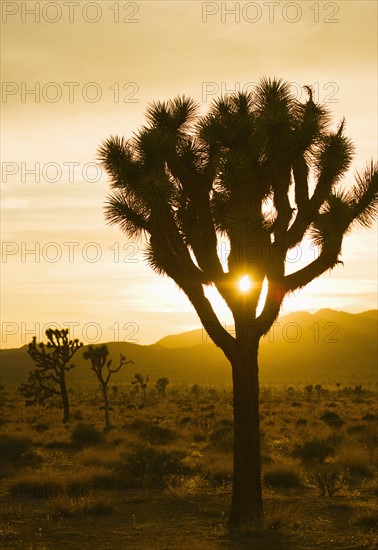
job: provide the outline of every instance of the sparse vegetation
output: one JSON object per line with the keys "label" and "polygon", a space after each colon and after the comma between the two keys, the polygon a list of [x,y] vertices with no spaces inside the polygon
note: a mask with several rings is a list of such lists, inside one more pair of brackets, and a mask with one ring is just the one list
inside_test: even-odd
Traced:
{"label": "sparse vegetation", "polygon": [[301,485],[301,474],[298,468],[298,466],[292,463],[286,463],[276,462],[266,466],[263,470],[263,477],[266,484],[273,488],[287,489],[294,488],[299,488]]}
{"label": "sparse vegetation", "polygon": [[13,435],[7,435],[3,434],[5,435],[0,435],[0,461],[5,462],[11,463],[16,463],[26,451],[30,448],[32,444],[32,440],[31,438]]}
{"label": "sparse vegetation", "polygon": [[104,436],[102,432],[98,430],[95,426],[88,424],[78,424],[72,432],[71,437],[73,444],[79,447],[91,446],[100,444],[104,442]]}
{"label": "sparse vegetation", "polygon": [[344,422],[337,413],[331,411],[327,411],[322,415],[320,416],[320,420],[321,420],[327,424],[334,427],[338,427],[343,426]]}
{"label": "sparse vegetation", "polygon": [[378,529],[378,509],[363,509],[356,511],[352,519],[352,523],[356,526],[366,530],[370,530],[377,531]]}
{"label": "sparse vegetation", "polygon": [[296,444],[292,454],[295,458],[300,458],[302,462],[307,463],[311,463],[315,462],[322,463],[325,459],[333,454],[334,450],[332,446],[326,441],[315,438],[311,440],[306,441],[302,444]]}
{"label": "sparse vegetation", "polygon": [[[93,522],[99,520],[115,533],[120,523],[133,527],[125,536],[127,541],[138,529],[138,522],[159,524],[161,533],[167,528],[167,519],[160,525],[159,510],[166,508],[175,524],[187,515],[203,523],[199,548],[219,549],[218,543],[225,535],[224,510],[228,507],[233,478],[233,422],[229,388],[210,392],[204,385],[194,392],[190,387],[171,387],[169,399],[161,399],[152,380],[150,393],[147,391],[143,408],[128,409],[134,395],[132,384],[117,386],[118,397],[125,402],[110,431],[103,429],[103,414],[99,407],[102,397],[100,393],[94,393],[89,406],[82,403],[80,393],[71,392],[72,410],[81,410],[82,422],[62,425],[57,408],[29,406],[26,419],[17,418],[17,400],[10,398],[4,406],[3,415],[4,432],[0,438],[1,468],[3,494],[0,498],[0,518],[3,522],[1,539],[16,548],[21,536],[26,537],[26,523],[37,523],[43,510],[42,530],[35,542],[43,541],[45,548],[53,545],[51,534],[78,521],[86,537],[92,536]],[[263,487],[266,503],[266,526],[258,535],[267,547],[277,545],[276,537],[281,533],[293,537],[322,537],[324,547],[327,533],[316,528],[316,519],[342,517],[343,530],[327,532],[333,540],[345,541],[347,537],[364,537],[361,548],[370,548],[376,531],[374,506],[378,483],[375,454],[376,436],[374,419],[368,420],[375,412],[375,394],[366,392],[364,401],[355,402],[354,392],[339,398],[337,385],[321,403],[304,395],[302,387],[292,387],[289,401],[286,387],[261,392]],[[338,427],[321,419],[328,410],[337,413],[345,423]],[[190,512],[178,515],[183,503]],[[215,527],[209,531],[209,513]],[[48,530],[43,527],[49,516]],[[28,520],[20,523],[20,515]],[[135,540],[130,546],[139,548]],[[350,429],[362,425],[358,431]]]}
{"label": "sparse vegetation", "polygon": [[323,464],[320,466],[316,467],[314,472],[310,475],[310,482],[312,482],[321,496],[326,497],[332,497],[345,487],[346,481],[345,477],[338,467],[333,464]]}
{"label": "sparse vegetation", "polygon": [[56,497],[53,502],[53,514],[60,518],[84,518],[87,516],[102,516],[114,513],[115,510],[111,495],[106,496],[102,495],[85,495],[87,496],[76,499],[71,497],[63,496]]}
{"label": "sparse vegetation", "polygon": [[166,477],[171,474],[181,474],[188,469],[182,461],[183,456],[182,453],[157,449],[151,446],[141,446],[132,451],[121,456],[122,461],[118,467],[131,486],[153,487],[154,488],[164,487]]}

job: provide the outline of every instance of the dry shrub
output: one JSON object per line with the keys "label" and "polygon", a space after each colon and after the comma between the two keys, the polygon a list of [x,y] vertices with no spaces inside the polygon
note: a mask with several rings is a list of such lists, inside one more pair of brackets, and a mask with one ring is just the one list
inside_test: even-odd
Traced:
{"label": "dry shrub", "polygon": [[276,462],[265,466],[263,474],[264,482],[274,489],[279,488],[285,489],[290,488],[297,488],[301,487],[301,473],[299,470],[298,466],[293,463],[288,463]]}
{"label": "dry shrub", "polygon": [[166,489],[165,489],[168,494],[177,498],[185,498],[189,496],[193,496],[197,495],[202,492],[208,488],[208,483],[202,476],[198,475],[192,476],[176,475],[172,475],[166,477]]}
{"label": "dry shrub", "polygon": [[365,530],[374,530],[374,531],[378,529],[378,509],[376,508],[374,509],[362,509],[358,510],[352,515],[351,522],[354,525]]}
{"label": "dry shrub", "polygon": [[374,421],[378,420],[378,415],[374,413],[366,413],[362,418],[363,421],[369,421],[367,422]]}
{"label": "dry shrub", "polygon": [[225,451],[230,451],[233,449],[234,439],[234,430],[233,423],[229,421],[223,421],[210,435],[210,441],[213,447],[220,450]]}
{"label": "dry shrub", "polygon": [[106,468],[113,468],[119,461],[121,450],[120,448],[106,449],[93,447],[89,447],[82,450],[78,453],[76,458],[77,462],[86,466],[98,466]]}
{"label": "dry shrub", "polygon": [[320,416],[320,420],[326,423],[328,426],[337,428],[343,426],[344,422],[338,414],[332,411],[326,411]]}
{"label": "dry shrub", "polygon": [[206,479],[216,486],[223,486],[231,482],[233,478],[233,453],[229,451],[221,453],[210,449],[204,456],[200,467],[201,471]]}
{"label": "dry shrub", "polygon": [[60,481],[56,475],[39,472],[34,473],[28,472],[29,473],[20,475],[8,482],[7,487],[8,492],[11,496],[26,499],[46,499],[55,497],[65,491]]}
{"label": "dry shrub", "polygon": [[60,518],[64,518],[66,517],[71,518],[73,517],[78,518],[88,516],[101,516],[110,514],[114,512],[114,505],[109,495],[89,494],[81,498],[77,499],[64,495],[62,495],[54,499],[53,504],[53,513]]}
{"label": "dry shrub", "polygon": [[32,439],[27,437],[21,436],[7,435],[3,434],[5,435],[0,435],[0,458],[2,462],[14,463],[18,461],[25,452],[31,448],[32,444]]}
{"label": "dry shrub", "polygon": [[315,469],[309,478],[310,485],[314,486],[319,494],[324,497],[331,497],[347,488],[347,479],[339,467],[331,463],[327,463],[321,465]]}
{"label": "dry shrub", "polygon": [[98,430],[94,425],[88,424],[78,424],[74,429],[71,435],[71,439],[74,445],[78,447],[91,446],[102,444],[105,440],[103,432]]}
{"label": "dry shrub", "polygon": [[118,473],[130,487],[149,487],[158,488],[164,487],[166,482],[165,478],[172,474],[181,474],[190,473],[190,469],[183,461],[184,456],[180,453],[176,451],[161,450],[150,446],[140,446],[130,452],[121,455],[121,461],[116,468]]}
{"label": "dry shrub", "polygon": [[297,508],[289,506],[284,503],[279,503],[274,506],[267,509],[265,516],[265,525],[267,529],[273,530],[277,530],[288,529],[293,527],[296,528],[300,525],[299,516],[300,511]]}
{"label": "dry shrub", "polygon": [[376,476],[375,478],[367,480],[363,483],[363,486],[364,490],[378,498],[378,479]]}
{"label": "dry shrub", "polygon": [[71,497],[82,497],[88,495],[93,490],[114,490],[118,488],[119,484],[119,478],[114,472],[104,467],[98,466],[96,467],[88,467],[78,472],[72,472],[65,477],[64,485],[66,494]]}
{"label": "dry shrub", "polygon": [[63,495],[72,498],[84,497],[90,493],[93,489],[110,490],[117,488],[118,484],[118,479],[112,472],[105,468],[101,467],[84,468],[80,472],[75,471],[67,472],[64,477],[60,476],[53,472],[34,472],[30,471],[14,478],[8,482],[7,487],[10,495],[26,499],[32,498],[37,499],[48,499]]}
{"label": "dry shrub", "polygon": [[326,458],[334,454],[334,449],[328,440],[312,439],[304,442],[303,445],[296,444],[293,451],[293,456],[300,459],[304,463],[310,464],[315,462],[319,463],[323,463]]}
{"label": "dry shrub", "polygon": [[175,440],[177,436],[175,432],[169,428],[162,426],[152,424],[141,431],[141,437],[153,445],[165,445]]}
{"label": "dry shrub", "polygon": [[368,454],[365,450],[358,447],[343,447],[336,458],[338,464],[344,469],[349,471],[353,475],[363,477],[370,477],[372,474],[370,463],[370,459]]}

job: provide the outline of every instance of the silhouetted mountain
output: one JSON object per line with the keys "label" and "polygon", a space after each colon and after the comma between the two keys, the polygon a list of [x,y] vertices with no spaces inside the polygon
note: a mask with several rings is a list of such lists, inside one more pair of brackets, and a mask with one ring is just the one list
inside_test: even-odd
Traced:
{"label": "silhouetted mountain", "polygon": [[[261,340],[260,355],[260,375],[262,384],[337,383],[347,384],[360,383],[377,383],[377,310],[354,314],[325,309],[316,313],[298,312],[289,314],[278,319],[269,333]],[[167,336],[152,345],[145,346],[123,342],[111,342],[107,344],[115,366],[121,353],[136,364],[125,366],[115,376],[114,381],[122,382],[131,381],[137,371],[149,375],[152,381],[163,376],[168,377],[171,383],[226,384],[232,383],[230,367],[221,350],[214,345],[203,329],[199,329],[179,334]],[[18,349],[0,350],[0,378],[3,384],[8,381],[19,382],[26,379],[34,364],[26,352],[27,346]],[[66,375],[69,380],[95,381],[94,375],[89,369],[89,362],[82,357],[85,346],[74,357],[75,368]]]}

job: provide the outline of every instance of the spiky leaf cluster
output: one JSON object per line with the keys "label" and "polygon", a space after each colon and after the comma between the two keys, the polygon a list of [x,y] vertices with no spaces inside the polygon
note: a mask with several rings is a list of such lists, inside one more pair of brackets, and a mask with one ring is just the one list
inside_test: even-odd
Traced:
{"label": "spiky leaf cluster", "polygon": [[[146,113],[147,124],[130,139],[111,137],[102,144],[99,153],[100,160],[110,177],[112,190],[106,208],[108,223],[119,225],[129,237],[144,236],[147,261],[157,273],[168,275],[184,290],[205,325],[216,324],[217,320],[203,294],[203,287],[211,283],[215,286],[234,314],[242,307],[254,318],[264,279],[268,281],[268,294],[259,320],[265,332],[277,316],[285,294],[303,286],[339,262],[342,239],[354,222],[369,228],[377,214],[377,164],[371,162],[350,188],[341,188],[340,181],[349,169],[354,151],[353,144],[344,134],[345,120],[333,131],[330,116],[325,106],[314,102],[311,89],[307,86],[308,98],[303,104],[297,100],[288,83],[281,80],[263,78],[253,92],[235,94],[215,100],[206,114],[201,115],[197,103],[185,97],[151,104]],[[287,253],[309,235],[319,248],[319,258],[290,276],[285,273]],[[248,298],[235,295],[235,280],[242,274],[248,274],[254,282],[254,290]],[[219,257],[217,246],[223,234],[231,248],[226,267]],[[213,331],[212,338],[217,340],[222,331],[217,325],[218,337]]]}

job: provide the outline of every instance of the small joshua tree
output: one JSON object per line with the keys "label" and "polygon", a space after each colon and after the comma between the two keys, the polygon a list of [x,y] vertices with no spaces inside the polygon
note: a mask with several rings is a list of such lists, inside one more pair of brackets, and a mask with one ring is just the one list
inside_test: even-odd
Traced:
{"label": "small joshua tree", "polygon": [[314,388],[317,393],[318,397],[319,398],[320,398],[322,390],[322,385],[320,384],[316,384]]}
{"label": "small joshua tree", "polygon": [[159,378],[156,383],[156,389],[157,389],[160,396],[165,398],[166,396],[166,388],[169,383],[169,379],[166,377],[161,377],[163,378]]}
{"label": "small joshua tree", "polygon": [[288,398],[292,398],[294,394],[294,390],[295,391],[293,387],[291,386],[289,387],[288,387],[286,391]]}
{"label": "small joshua tree", "polygon": [[44,405],[47,400],[55,395],[61,396],[63,408],[63,422],[68,422],[70,418],[69,402],[65,376],[67,372],[75,366],[69,363],[73,356],[83,344],[78,339],[72,340],[69,339],[69,329],[60,330],[48,329],[45,333],[48,340],[47,344],[41,343],[37,344],[36,337],[29,343],[27,352],[36,363],[36,369],[30,372],[28,382],[21,385],[19,389],[22,394],[26,399],[26,405],[30,405],[38,403]]}
{"label": "small joshua tree", "polygon": [[356,395],[357,399],[360,399],[363,392],[365,391],[362,385],[356,385],[353,390],[353,393]]}
{"label": "small joshua tree", "polygon": [[314,390],[313,385],[308,385],[304,387],[305,391],[305,392],[308,399],[310,399],[312,395],[313,390],[313,388]]}
{"label": "small joshua tree", "polygon": [[124,364],[134,364],[133,360],[126,361],[126,358],[120,353],[120,363],[118,367],[113,369],[111,367],[112,361],[111,359],[107,360],[109,352],[108,348],[105,344],[100,346],[89,346],[87,351],[83,352],[83,357],[91,361],[91,368],[94,372],[100,384],[104,403],[105,427],[107,428],[110,426],[109,413],[108,384],[112,374],[117,373]]}
{"label": "small joshua tree", "polygon": [[146,389],[149,379],[148,375],[146,377],[139,373],[135,373],[135,380],[131,382],[133,385],[137,385],[137,388],[142,390],[143,399],[145,400],[146,398]]}

